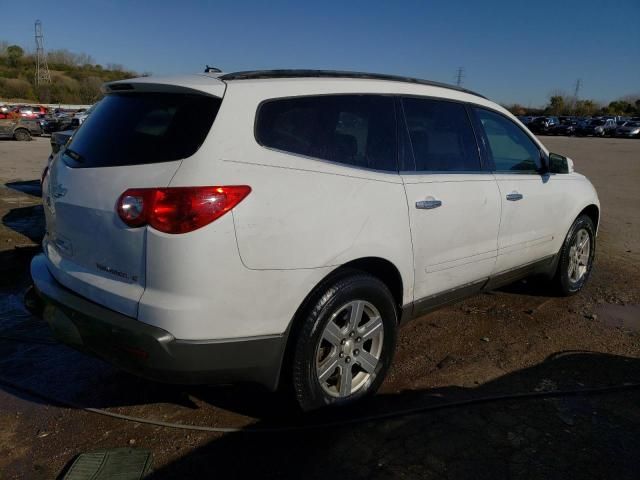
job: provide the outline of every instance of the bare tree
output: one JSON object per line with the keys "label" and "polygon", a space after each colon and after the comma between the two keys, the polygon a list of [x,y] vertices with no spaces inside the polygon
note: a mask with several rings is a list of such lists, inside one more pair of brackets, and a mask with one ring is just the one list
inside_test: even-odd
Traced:
{"label": "bare tree", "polygon": [[101,87],[104,82],[99,77],[91,76],[84,79],[80,82],[80,97],[82,102],[86,104],[93,104],[102,97]]}

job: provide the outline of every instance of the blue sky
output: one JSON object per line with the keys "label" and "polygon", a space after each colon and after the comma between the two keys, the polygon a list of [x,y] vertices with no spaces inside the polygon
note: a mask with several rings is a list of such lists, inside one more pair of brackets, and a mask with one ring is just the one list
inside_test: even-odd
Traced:
{"label": "blue sky", "polygon": [[1,39],[34,49],[33,23],[37,17],[43,21],[46,49],[65,48],[78,53],[89,53],[99,64],[119,63],[138,72],[149,71],[156,75],[201,71],[205,64],[218,66],[227,71],[268,68],[311,68],[356,70],[412,76],[453,83],[458,66],[465,68],[463,86],[478,91],[499,102],[536,106],[544,104],[550,93],[556,90],[572,91],[577,79],[582,78],[581,97],[609,101],[628,94],[640,94],[640,0],[580,1],[568,0],[390,1],[240,1],[95,1],[69,2],[0,0],[2,19]]}

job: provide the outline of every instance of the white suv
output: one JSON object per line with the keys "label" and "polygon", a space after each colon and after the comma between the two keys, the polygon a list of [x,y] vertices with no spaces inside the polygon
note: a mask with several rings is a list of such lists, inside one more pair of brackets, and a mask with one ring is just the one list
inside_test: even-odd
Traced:
{"label": "white suv", "polygon": [[33,281],[46,305],[44,315],[60,340],[144,377],[173,383],[256,382],[274,390],[282,383],[292,386],[303,409],[352,401],[378,389],[391,362],[399,324],[452,301],[534,274],[547,274],[564,295],[579,291],[590,275],[600,209],[596,192],[586,177],[574,172],[571,160],[551,153],[505,109],[473,92],[432,82],[390,76],[320,71],[260,71],[167,78],[149,77],[107,84],[105,98],[51,164],[42,181],[48,233],[43,241],[44,254],[32,260]]}

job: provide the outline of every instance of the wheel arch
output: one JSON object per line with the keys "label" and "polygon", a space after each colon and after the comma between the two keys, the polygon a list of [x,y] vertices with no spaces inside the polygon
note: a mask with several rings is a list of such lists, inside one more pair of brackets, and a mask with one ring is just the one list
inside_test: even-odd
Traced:
{"label": "wheel arch", "polygon": [[377,278],[385,284],[389,289],[394,299],[396,306],[400,312],[403,302],[404,284],[401,273],[394,263],[386,259],[379,257],[363,257],[349,262],[339,267],[334,272],[353,269],[365,272]]}
{"label": "wheel arch", "polygon": [[593,222],[597,233],[599,225],[600,211],[599,206],[595,204],[591,204],[583,208],[579,213],[576,218],[584,214],[588,216]]}

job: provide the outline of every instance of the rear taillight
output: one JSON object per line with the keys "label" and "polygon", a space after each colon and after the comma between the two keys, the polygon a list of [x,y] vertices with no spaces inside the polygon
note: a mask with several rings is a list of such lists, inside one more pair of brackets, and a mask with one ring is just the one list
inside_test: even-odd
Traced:
{"label": "rear taillight", "polygon": [[120,196],[117,207],[118,214],[124,223],[131,227],[137,227],[148,225],[162,232],[176,234],[189,232],[205,226],[220,217],[240,203],[251,191],[251,187],[244,185],[237,186],[217,186],[129,189]]}

